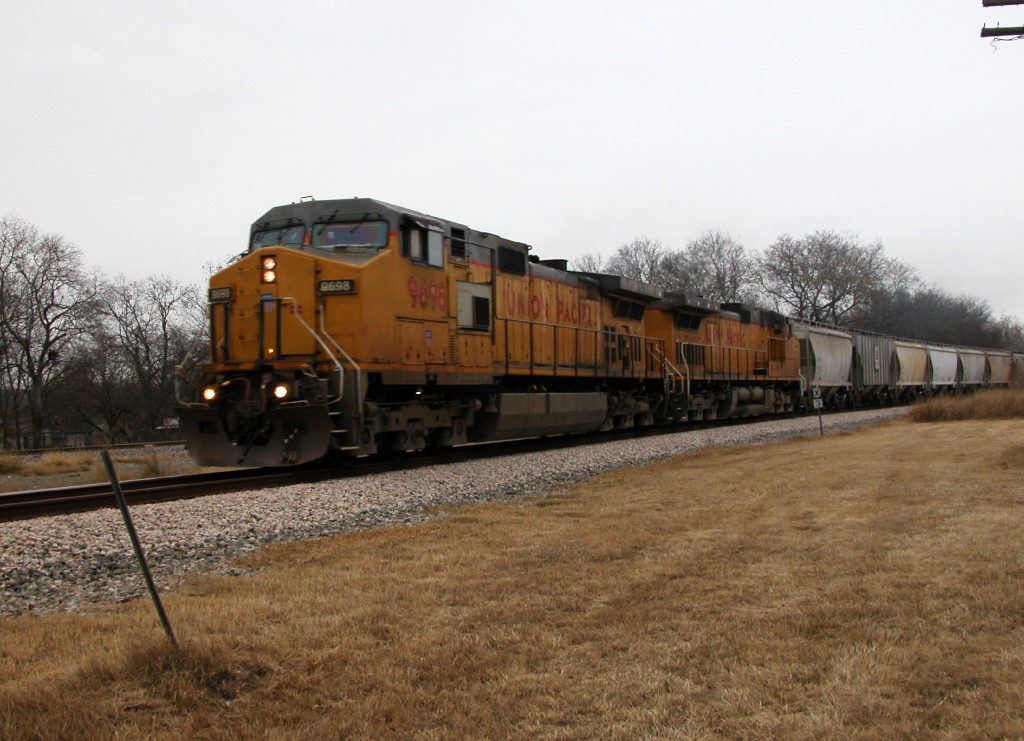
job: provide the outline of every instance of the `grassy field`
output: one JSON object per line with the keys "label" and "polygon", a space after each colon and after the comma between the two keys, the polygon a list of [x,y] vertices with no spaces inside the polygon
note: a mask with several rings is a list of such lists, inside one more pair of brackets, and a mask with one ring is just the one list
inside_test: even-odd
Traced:
{"label": "grassy field", "polygon": [[[30,458],[13,453],[0,454],[0,492],[7,492],[104,482],[110,480],[98,451],[61,451]],[[111,458],[120,479],[124,480],[196,473],[206,470],[195,465],[184,452],[166,452],[160,448],[154,448],[143,454],[128,455],[113,453]]]}
{"label": "grassy field", "polygon": [[0,621],[0,738],[718,739],[991,739],[1024,736],[1024,419],[935,423],[894,422],[877,428],[762,446],[713,450],[603,476],[543,499],[462,509],[418,526],[353,534],[265,550],[250,560],[253,576],[194,578],[164,598],[183,649],[168,647],[149,603],[141,600],[87,616],[18,617]]}

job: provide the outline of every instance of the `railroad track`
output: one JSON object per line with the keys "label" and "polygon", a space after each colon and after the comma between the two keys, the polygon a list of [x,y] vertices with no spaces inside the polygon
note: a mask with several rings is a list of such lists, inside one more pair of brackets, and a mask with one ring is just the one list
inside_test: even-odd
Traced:
{"label": "railroad track", "polygon": [[[346,477],[367,475],[452,462],[593,443],[594,439],[589,437],[567,438],[544,440],[533,439],[463,447],[442,455],[419,454],[394,460],[367,459],[346,467],[331,466],[317,463],[279,469],[237,469],[205,474],[193,474],[144,479],[128,479],[119,481],[128,505],[199,497],[229,492],[323,481]],[[91,484],[5,493],[0,493],[0,522],[117,507],[110,482]]]}
{"label": "railroad track", "polygon": [[[395,460],[368,459],[347,467],[312,464],[281,469],[239,469],[209,473],[120,481],[128,505],[199,497],[221,493],[306,483],[449,463],[545,450],[561,449],[625,439],[698,430],[754,422],[755,418],[736,418],[683,426],[646,428],[617,433],[519,440],[460,447],[443,456],[422,454]],[[0,522],[116,507],[112,486],[106,482],[57,488],[5,493],[0,493]],[[804,415],[794,414],[757,418],[766,422]]]}
{"label": "railroad track", "polygon": [[[128,505],[198,497],[229,492],[323,481],[344,477],[368,475],[445,463],[591,444],[598,440],[591,436],[525,440],[461,447],[441,456],[420,454],[393,460],[369,459],[344,467],[315,464],[279,469],[238,469],[206,474],[194,474],[145,479],[130,479],[119,481]],[[0,493],[0,522],[116,507],[113,489],[109,482],[6,493]]]}
{"label": "railroad track", "polygon": [[13,449],[0,451],[5,455],[16,456],[27,456],[74,453],[104,450],[112,451],[130,449],[141,449],[159,447],[185,446],[185,440],[170,440],[168,441],[160,441],[129,443],[122,443],[103,445],[88,445],[27,449]]}
{"label": "railroad track", "polygon": [[[129,504],[134,504],[190,498],[225,492],[310,481],[328,476],[325,470],[246,470],[223,471],[211,474],[198,474],[120,481],[121,487]],[[98,509],[117,506],[110,482],[56,488],[4,493],[0,493],[0,522]]]}

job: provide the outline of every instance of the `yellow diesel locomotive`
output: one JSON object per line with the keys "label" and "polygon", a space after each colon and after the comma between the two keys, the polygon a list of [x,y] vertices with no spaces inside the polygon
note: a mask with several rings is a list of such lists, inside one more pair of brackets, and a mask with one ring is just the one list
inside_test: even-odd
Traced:
{"label": "yellow diesel locomotive", "polygon": [[790,319],[778,313],[738,303],[716,304],[697,297],[669,292],[664,299],[651,305],[645,315],[645,333],[664,343],[671,363],[667,364],[672,388],[664,415],[675,420],[703,421],[733,417],[742,417],[795,411],[806,385],[801,376],[801,344],[793,334]]}
{"label": "yellow diesel locomotive", "polygon": [[[664,298],[656,288],[616,276],[566,271],[566,261],[535,259],[527,245],[369,198],[324,201],[308,200],[271,209],[252,226],[248,254],[212,277],[209,285],[210,358],[179,394],[180,419],[189,450],[200,464],[270,466],[295,464],[325,457],[340,458],[427,449],[442,450],[465,443],[652,425],[691,417],[677,360],[678,323],[668,319],[663,333],[646,330],[647,308]],[[658,314],[690,316],[684,306],[664,305]],[[763,383],[767,365],[748,374]]]}

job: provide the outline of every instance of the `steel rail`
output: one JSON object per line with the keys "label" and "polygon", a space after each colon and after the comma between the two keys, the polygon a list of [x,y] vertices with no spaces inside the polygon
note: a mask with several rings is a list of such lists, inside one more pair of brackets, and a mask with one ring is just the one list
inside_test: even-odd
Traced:
{"label": "steel rail", "polygon": [[[144,479],[133,479],[120,482],[128,503],[133,504],[182,499],[241,490],[309,481],[311,477],[324,476],[324,470],[303,469],[245,469]],[[53,488],[0,493],[0,522],[98,509],[117,506],[110,482]]]}
{"label": "steel rail", "polygon": [[102,444],[30,449],[0,449],[0,455],[17,457],[22,456],[70,453],[91,451],[108,450],[138,449],[143,450],[147,448],[163,447],[184,446],[186,441],[182,440],[160,441],[128,443]]}

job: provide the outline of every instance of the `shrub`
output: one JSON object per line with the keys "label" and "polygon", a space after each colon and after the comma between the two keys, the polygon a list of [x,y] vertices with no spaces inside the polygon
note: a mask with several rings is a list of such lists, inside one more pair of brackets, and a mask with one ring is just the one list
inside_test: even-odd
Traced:
{"label": "shrub", "polygon": [[13,474],[19,473],[22,467],[16,456],[8,454],[0,455],[0,475]]}
{"label": "shrub", "polygon": [[96,465],[96,457],[85,452],[68,453],[63,452],[59,453],[48,453],[42,456],[41,460],[25,464],[21,467],[23,475],[39,476],[56,475],[89,471]]}
{"label": "shrub", "polygon": [[987,390],[964,396],[938,396],[919,403],[912,408],[910,416],[913,421],[922,422],[952,421],[974,419],[1004,419],[1024,417],[1024,389],[1007,389]]}

